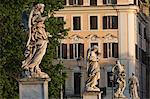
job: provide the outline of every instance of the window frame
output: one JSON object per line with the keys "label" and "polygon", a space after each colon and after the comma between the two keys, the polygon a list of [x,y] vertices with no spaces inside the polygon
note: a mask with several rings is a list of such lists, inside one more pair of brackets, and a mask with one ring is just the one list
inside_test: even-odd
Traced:
{"label": "window frame", "polygon": [[[90,30],[98,30],[98,16],[94,15],[92,16],[90,16]],[[95,27],[91,27],[93,26],[93,23]],[[96,19],[91,19],[94,18]],[[96,21],[96,22],[95,23],[95,21]]]}
{"label": "window frame", "polygon": [[[106,16],[103,16],[102,20],[103,19],[102,23],[103,25],[103,30],[110,29],[118,29],[118,16],[116,15],[110,15]],[[114,22],[113,23],[113,21],[114,21]]]}
{"label": "window frame", "polygon": [[[118,43],[115,42],[105,42],[105,43],[103,43],[103,58],[118,58],[119,57],[119,47],[118,47]],[[116,50],[114,49],[114,51],[113,51],[113,44],[117,44],[117,49]],[[115,50],[117,53],[115,54]],[[117,50],[117,51],[116,50]]]}

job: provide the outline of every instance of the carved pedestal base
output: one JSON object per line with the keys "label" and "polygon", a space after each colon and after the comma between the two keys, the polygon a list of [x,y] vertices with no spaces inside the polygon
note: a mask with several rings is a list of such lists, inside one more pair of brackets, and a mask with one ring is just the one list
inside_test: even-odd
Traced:
{"label": "carved pedestal base", "polygon": [[113,98],[116,99],[129,99],[126,97],[120,97],[118,98]]}
{"label": "carved pedestal base", "polygon": [[19,84],[19,99],[48,99],[48,82],[50,81],[50,77],[49,79],[47,78],[23,78],[25,79],[20,79]]}
{"label": "carved pedestal base", "polygon": [[84,92],[83,97],[83,99],[101,99],[101,93],[103,92],[97,91],[86,91],[88,92]]}

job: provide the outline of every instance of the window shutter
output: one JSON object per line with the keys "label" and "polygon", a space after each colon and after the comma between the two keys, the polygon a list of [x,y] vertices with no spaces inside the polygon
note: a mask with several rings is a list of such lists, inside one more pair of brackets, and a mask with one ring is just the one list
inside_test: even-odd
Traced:
{"label": "window shutter", "polygon": [[97,6],[97,0],[90,0],[90,5],[93,6]]}
{"label": "window shutter", "polygon": [[70,52],[69,50],[70,53],[70,59],[73,59],[73,44],[70,44],[69,47]]}
{"label": "window shutter", "polygon": [[107,29],[107,16],[103,16],[103,29]]}
{"label": "window shutter", "polygon": [[84,58],[84,44],[79,43],[78,48],[78,57],[80,57]]}
{"label": "window shutter", "polygon": [[117,29],[118,27],[118,16],[112,16],[112,27],[113,29]]}
{"label": "window shutter", "polygon": [[60,58],[60,46],[58,46],[58,49],[57,52],[58,50],[57,57]]}
{"label": "window shutter", "polygon": [[106,4],[106,0],[103,0],[103,4]]}
{"label": "window shutter", "polygon": [[118,43],[112,43],[112,57],[117,58],[118,58]]}
{"label": "window shutter", "polygon": [[73,0],[69,0],[69,5],[73,5]]}
{"label": "window shutter", "polygon": [[73,30],[80,30],[81,28],[81,26],[80,17],[73,17]]}
{"label": "window shutter", "polygon": [[103,57],[106,58],[107,58],[107,43],[104,43],[103,46]]}
{"label": "window shutter", "polygon": [[78,0],[78,4],[81,5],[83,5],[83,0]]}
{"label": "window shutter", "polygon": [[97,20],[97,16],[90,16],[90,29],[97,29],[98,28],[97,23],[98,23]]}
{"label": "window shutter", "polygon": [[67,59],[67,44],[62,44],[62,58]]}
{"label": "window shutter", "polygon": [[66,5],[66,0],[63,0],[63,4]]}
{"label": "window shutter", "polygon": [[117,0],[112,0],[112,4],[117,4]]}

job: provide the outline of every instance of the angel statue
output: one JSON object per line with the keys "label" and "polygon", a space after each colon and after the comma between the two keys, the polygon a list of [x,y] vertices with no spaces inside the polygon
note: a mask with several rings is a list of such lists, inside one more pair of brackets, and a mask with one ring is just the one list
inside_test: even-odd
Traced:
{"label": "angel statue", "polygon": [[98,52],[98,48],[99,47],[95,46],[90,49],[88,49],[87,54],[87,65],[88,69],[87,67],[88,77],[86,83],[86,91],[99,91],[101,90],[97,87],[95,86],[99,83],[96,82],[100,79],[100,68],[98,63],[99,59],[99,55],[100,55]]}
{"label": "angel statue", "polygon": [[41,14],[43,13],[44,9],[44,4],[38,4],[33,7],[31,12],[30,13],[28,25],[29,31],[29,37],[26,45],[26,49],[24,55],[25,53],[25,59],[22,63],[22,67],[24,70],[25,71],[24,74],[25,77],[35,77],[46,78],[50,77],[46,74],[47,73],[41,72],[41,70],[39,66],[41,62],[43,57],[45,54],[47,46],[49,33],[45,31],[45,27],[44,22],[46,18],[47,20],[48,16],[44,17],[43,18]]}
{"label": "angel statue", "polygon": [[138,92],[139,82],[137,77],[136,77],[134,73],[132,73],[132,75],[129,79],[129,89],[130,97],[133,99],[140,99],[139,95],[138,97]]}
{"label": "angel statue", "polygon": [[125,97],[124,94],[123,95],[126,86],[126,82],[125,78],[126,76],[125,72],[124,65],[121,65],[118,59],[116,64],[112,69],[112,71],[115,76],[117,76],[117,81],[116,81],[118,84],[118,86],[115,93],[114,94],[115,97],[118,98],[124,98]]}

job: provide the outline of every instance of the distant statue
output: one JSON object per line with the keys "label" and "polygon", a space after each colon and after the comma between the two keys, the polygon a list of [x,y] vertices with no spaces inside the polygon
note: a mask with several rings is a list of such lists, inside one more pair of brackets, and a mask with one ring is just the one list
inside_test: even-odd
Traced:
{"label": "distant statue", "polygon": [[38,4],[33,7],[31,12],[30,13],[28,26],[29,28],[29,38],[26,46],[25,55],[25,59],[22,63],[22,67],[25,71],[24,76],[27,77],[35,77],[46,78],[50,77],[46,74],[47,73],[41,72],[41,70],[39,66],[41,62],[43,57],[45,54],[47,46],[49,33],[45,31],[45,27],[44,22],[46,18],[49,18],[47,17],[42,17],[41,13],[42,14],[44,10],[44,4]]}
{"label": "distant statue", "polygon": [[99,91],[101,90],[97,87],[95,86],[99,83],[96,82],[100,79],[100,68],[98,63],[99,59],[99,55],[100,55],[98,52],[98,48],[99,47],[95,46],[90,49],[88,49],[87,54],[87,68],[88,66],[87,70],[88,74],[88,78],[86,82],[86,91]]}
{"label": "distant statue", "polygon": [[129,79],[129,89],[130,97],[133,99],[140,99],[139,95],[138,97],[138,92],[139,82],[137,77],[136,77],[134,73],[132,73],[132,75]]}
{"label": "distant statue", "polygon": [[115,97],[117,98],[121,98],[125,97],[124,94],[123,94],[126,86],[126,82],[125,78],[126,76],[125,72],[124,65],[121,65],[119,61],[120,60],[118,60],[116,65],[112,68],[112,72],[117,76],[117,81],[116,81],[118,84],[118,86],[115,93],[114,94]]}

